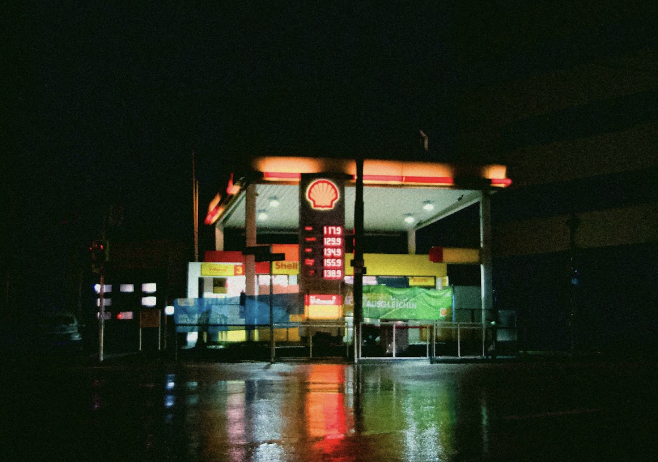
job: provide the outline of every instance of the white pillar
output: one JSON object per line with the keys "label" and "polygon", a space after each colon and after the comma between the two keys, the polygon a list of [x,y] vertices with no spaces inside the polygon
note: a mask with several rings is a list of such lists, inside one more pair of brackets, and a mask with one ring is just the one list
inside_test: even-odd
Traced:
{"label": "white pillar", "polygon": [[416,230],[414,229],[408,229],[407,234],[408,254],[412,255],[416,254]]}
{"label": "white pillar", "polygon": [[215,250],[220,251],[224,250],[224,225],[221,223],[217,223],[214,229]]}

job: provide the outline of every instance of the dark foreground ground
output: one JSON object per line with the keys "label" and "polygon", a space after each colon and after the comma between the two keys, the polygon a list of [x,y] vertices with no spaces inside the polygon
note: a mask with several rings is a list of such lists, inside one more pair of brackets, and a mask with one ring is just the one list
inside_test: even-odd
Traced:
{"label": "dark foreground ground", "polygon": [[612,361],[561,359],[557,360],[434,364],[423,361],[368,363],[357,366],[338,363],[171,363],[159,361],[107,361],[101,366],[42,363],[5,365],[2,370],[1,461],[179,460],[184,461],[472,461],[658,460],[656,362],[619,359]]}

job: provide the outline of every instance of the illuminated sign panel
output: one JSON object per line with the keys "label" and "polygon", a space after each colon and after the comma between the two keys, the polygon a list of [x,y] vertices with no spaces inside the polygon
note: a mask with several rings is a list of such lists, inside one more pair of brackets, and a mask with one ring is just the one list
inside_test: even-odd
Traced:
{"label": "illuminated sign panel", "polygon": [[305,297],[305,305],[310,306],[320,305],[327,306],[339,306],[343,304],[343,300],[341,295],[313,294],[306,294]]}
{"label": "illuminated sign panel", "polygon": [[277,274],[281,275],[283,274],[294,275],[298,274],[299,270],[299,265],[297,261],[274,261],[272,264],[272,274]]}
{"label": "illuminated sign panel", "polygon": [[333,209],[336,202],[340,197],[338,187],[332,181],[325,179],[319,179],[312,182],[308,187],[306,191],[306,198],[313,209],[324,209],[329,210]]}
{"label": "illuminated sign panel", "polygon": [[342,279],[344,275],[343,273],[344,263],[344,247],[343,226],[323,226],[322,254],[323,258],[323,278],[328,279]]}
{"label": "illuminated sign panel", "polygon": [[306,294],[304,301],[306,318],[311,319],[323,319],[327,320],[334,319],[338,319],[342,316],[343,300],[342,295],[330,294]]}
{"label": "illuminated sign panel", "polygon": [[409,286],[426,286],[435,287],[435,276],[414,276],[408,278]]}
{"label": "illuminated sign panel", "polygon": [[201,263],[201,276],[217,276],[221,277],[236,276],[244,275],[244,265],[240,263]]}
{"label": "illuminated sign panel", "polygon": [[300,235],[299,242],[301,269],[300,273],[302,286],[312,286],[315,290],[331,292],[337,290],[336,282],[341,281],[344,277],[345,253],[344,218],[345,212],[343,180],[320,175],[302,174],[300,184]]}

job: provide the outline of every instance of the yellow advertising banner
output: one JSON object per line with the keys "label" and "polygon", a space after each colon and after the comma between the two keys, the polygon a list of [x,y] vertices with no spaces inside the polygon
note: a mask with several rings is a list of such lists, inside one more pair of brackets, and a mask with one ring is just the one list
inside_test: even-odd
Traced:
{"label": "yellow advertising banner", "polygon": [[321,320],[330,320],[341,319],[343,312],[342,308],[343,299],[341,295],[331,294],[310,294],[305,296],[304,302],[305,306],[305,314],[308,319]]}
{"label": "yellow advertising banner", "polygon": [[408,278],[409,286],[421,286],[430,287],[428,286],[435,287],[435,276],[414,276]]}
{"label": "yellow advertising banner", "polygon": [[219,276],[224,277],[240,275],[244,275],[244,265],[240,263],[241,264],[231,263],[201,263],[201,276]]}
{"label": "yellow advertising banner", "polygon": [[[405,276],[425,276],[432,275],[436,277],[441,277],[447,275],[447,265],[444,263],[435,263],[430,261],[428,255],[416,254],[364,254],[364,260],[368,275]],[[353,275],[353,269],[348,262],[345,266],[345,275]]]}

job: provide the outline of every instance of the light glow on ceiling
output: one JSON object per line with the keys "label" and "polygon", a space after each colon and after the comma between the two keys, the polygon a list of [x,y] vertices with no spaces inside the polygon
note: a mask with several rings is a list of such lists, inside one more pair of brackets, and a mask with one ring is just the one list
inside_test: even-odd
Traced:
{"label": "light glow on ceiling", "polygon": [[264,157],[266,158],[255,159],[255,165],[256,169],[265,172],[284,172],[300,174],[301,173],[312,173],[318,171],[320,164],[315,158],[289,157]]}
{"label": "light glow on ceiling", "polygon": [[221,198],[221,196],[218,192],[210,202],[208,206],[207,212],[209,213],[219,205]]}
{"label": "light glow on ceiling", "polygon": [[[511,185],[511,180],[506,178],[507,167],[503,165],[492,165],[472,167],[460,167],[449,164],[425,162],[409,162],[388,160],[366,159],[363,165],[363,180],[368,183],[375,184],[404,184],[446,186],[455,186],[454,178],[461,176],[475,176],[491,180],[492,186],[505,187]],[[269,181],[277,181],[296,182],[300,180],[302,173],[340,172],[351,176],[354,181],[356,177],[356,162],[352,159],[322,159],[299,157],[266,157],[256,159],[252,165],[256,171],[263,172],[263,179]]]}
{"label": "light glow on ceiling", "polygon": [[214,208],[209,212],[204,220],[204,224],[209,225],[214,224],[218,219],[223,212],[224,211],[224,207],[222,206],[218,206]]}
{"label": "light glow on ceiling", "polygon": [[496,179],[491,179],[491,184],[492,186],[503,187],[507,187],[511,185],[513,181],[509,178],[494,178]]}
{"label": "light glow on ceiling", "polygon": [[450,177],[411,176],[397,175],[368,175],[364,174],[364,183],[375,184],[412,184],[427,185],[446,186],[450,186],[454,184],[454,179]]}
{"label": "light glow on ceiling", "polygon": [[287,172],[269,172],[263,172],[263,177],[265,180],[276,181],[300,181],[301,177],[301,173]]}
{"label": "light glow on ceiling", "polygon": [[[511,185],[513,180],[506,178],[507,168],[503,165],[470,165],[424,162],[413,162],[373,159],[363,159],[363,180],[366,187],[366,202],[375,202],[381,205],[382,200],[374,190],[378,187],[388,188],[391,197],[400,197],[391,187],[411,190],[409,200],[401,199],[407,204],[414,204],[413,208],[400,207],[385,219],[378,219],[381,229],[404,229],[404,212],[415,213],[414,225],[421,223],[429,216],[446,207],[443,191],[436,198],[433,192],[419,193],[419,189],[455,190],[444,194],[449,198],[474,189],[502,189]],[[250,171],[258,175],[242,177],[234,182],[229,180],[229,190],[238,185],[243,188],[236,197],[226,196],[218,203],[216,197],[209,205],[209,210],[204,222],[208,226],[222,220],[232,226],[238,225],[245,206],[244,201],[245,184],[256,183],[258,188],[260,212],[268,213],[268,217],[256,215],[262,226],[285,228],[290,210],[297,210],[298,191],[291,189],[299,184],[302,174],[325,174],[345,178],[346,196],[353,193],[357,162],[353,159],[290,157],[258,157],[250,162]],[[226,217],[228,211],[232,214]]]}

